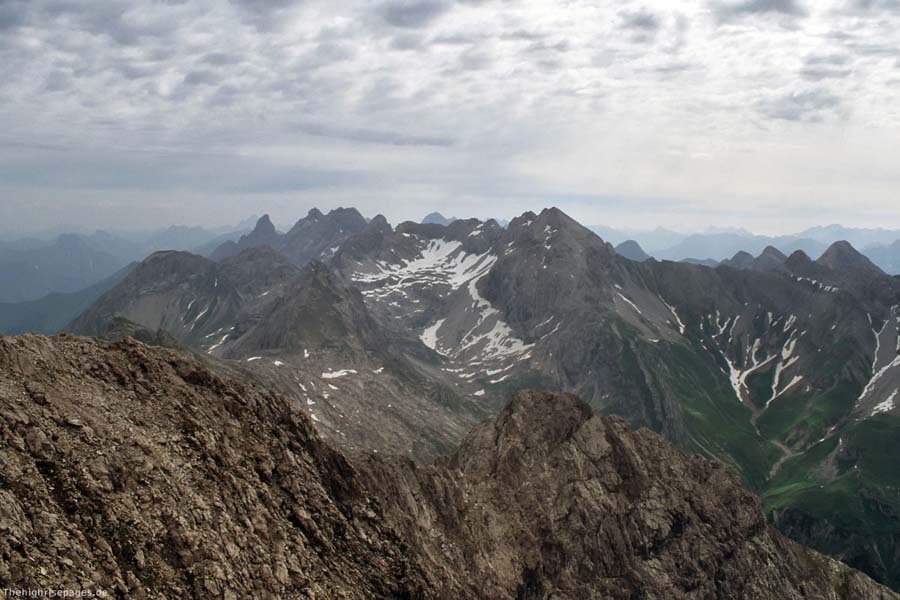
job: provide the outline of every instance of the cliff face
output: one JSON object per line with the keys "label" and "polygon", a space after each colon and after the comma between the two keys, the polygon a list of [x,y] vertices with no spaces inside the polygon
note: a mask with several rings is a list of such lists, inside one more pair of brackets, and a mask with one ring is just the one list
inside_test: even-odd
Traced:
{"label": "cliff face", "polygon": [[148,347],[129,339],[114,343],[70,336],[50,337],[0,338],[0,581],[15,587],[103,588],[119,597],[482,598],[732,598],[894,598],[892,594],[855,571],[786,540],[767,526],[756,501],[726,467],[676,451],[654,433],[629,431],[621,420],[592,416],[588,406],[572,396],[522,392],[495,419],[475,429],[455,454],[429,467],[398,459],[361,456],[351,461],[320,440],[297,402],[243,382],[224,379],[171,350]]}

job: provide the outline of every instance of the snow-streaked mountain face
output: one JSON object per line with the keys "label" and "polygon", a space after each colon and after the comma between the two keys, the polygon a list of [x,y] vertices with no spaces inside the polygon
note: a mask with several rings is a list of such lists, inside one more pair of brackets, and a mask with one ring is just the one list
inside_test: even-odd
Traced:
{"label": "snow-streaked mountain face", "polygon": [[[180,341],[269,381],[299,400],[326,436],[352,448],[369,447],[431,458],[456,442],[476,415],[494,412],[509,393],[526,387],[575,392],[600,412],[623,415],[632,425],[648,426],[687,449],[737,466],[748,484],[767,496],[773,511],[792,520],[811,494],[822,494],[819,504],[832,502],[857,471],[867,476],[850,485],[855,490],[881,489],[870,449],[852,442],[874,425],[898,432],[896,398],[900,383],[899,282],[864,264],[852,249],[840,244],[815,262],[799,250],[788,258],[773,249],[715,268],[651,260],[640,263],[618,256],[614,248],[557,209],[520,215],[504,229],[492,221],[458,220],[448,225],[403,223],[394,228],[380,215],[350,236],[338,229],[314,229],[321,260],[300,272],[275,251],[252,248],[221,263],[185,260],[165,287],[147,276],[116,288],[79,322],[83,325],[120,315],[153,328],[171,328]],[[839,534],[867,558],[885,550],[855,537],[854,531]],[[818,467],[811,479],[797,466],[805,460]],[[858,522],[872,521],[862,508]]]}

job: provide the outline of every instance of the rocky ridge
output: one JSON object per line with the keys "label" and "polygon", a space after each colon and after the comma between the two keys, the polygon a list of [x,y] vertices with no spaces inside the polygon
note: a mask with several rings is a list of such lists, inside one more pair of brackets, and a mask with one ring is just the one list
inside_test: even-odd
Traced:
{"label": "rocky ridge", "polygon": [[351,460],[321,441],[296,400],[220,376],[180,354],[127,339],[114,343],[84,338],[0,337],[0,580],[14,587],[45,586],[108,590],[114,597],[157,598],[178,596],[335,598],[711,598],[896,598],[894,594],[847,567],[788,541],[767,525],[756,500],[727,467],[679,452],[649,431],[632,432],[618,419],[592,416],[588,406],[571,396],[528,392],[519,393],[497,417],[475,429],[456,453],[428,467],[403,459],[359,455]]}

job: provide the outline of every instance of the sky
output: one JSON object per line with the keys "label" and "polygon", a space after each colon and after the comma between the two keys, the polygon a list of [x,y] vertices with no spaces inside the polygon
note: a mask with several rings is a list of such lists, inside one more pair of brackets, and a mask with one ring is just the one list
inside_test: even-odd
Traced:
{"label": "sky", "polygon": [[562,0],[0,0],[0,234],[64,228],[145,228],[174,224],[226,225],[268,211],[276,223],[288,225],[314,207],[354,206],[369,217],[382,212],[391,222],[420,218],[435,209],[451,216],[506,217],[555,205],[585,223],[630,228],[742,227],[762,233],[785,233],[835,221],[850,226],[900,226],[900,0],[707,0],[702,2]]}

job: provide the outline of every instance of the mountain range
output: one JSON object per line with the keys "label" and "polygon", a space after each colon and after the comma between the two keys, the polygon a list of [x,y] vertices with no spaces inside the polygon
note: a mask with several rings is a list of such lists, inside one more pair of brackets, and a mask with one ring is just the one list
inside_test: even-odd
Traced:
{"label": "mountain range", "polygon": [[221,364],[292,398],[298,398],[323,438],[351,452],[367,449],[428,462],[455,449],[472,426],[500,410],[510,395],[526,387],[578,394],[598,413],[620,415],[632,427],[648,427],[684,450],[732,466],[748,488],[761,496],[768,519],[791,537],[835,557],[896,588],[900,586],[900,490],[891,458],[900,443],[900,419],[895,401],[900,382],[900,279],[886,275],[848,242],[834,243],[815,261],[800,249],[787,256],[773,247],[712,268],[680,262],[624,259],[610,244],[557,209],[520,215],[503,228],[494,221],[456,220],[447,225],[406,222],[393,227],[381,215],[367,221],[352,208],[323,213],[313,210],[283,235],[263,216],[253,232],[213,253],[219,261],[181,252],[154,253],[68,326],[72,333],[118,339],[126,334],[183,347],[214,368]]}
{"label": "mountain range", "polygon": [[24,336],[0,339],[0,527],[0,579],[13,590],[55,585],[125,598],[172,597],[249,597],[481,599],[580,598],[808,598],[878,600],[899,597],[858,572],[787,539],[766,522],[758,501],[726,466],[678,451],[652,432],[631,432],[621,419],[593,415],[590,407],[571,395],[524,391],[463,438],[457,449],[429,465],[370,453],[346,454],[320,438],[302,403],[243,378],[233,378],[170,349],[148,346],[129,338],[117,343],[88,338]]}
{"label": "mountain range", "polygon": [[219,245],[243,232],[243,228],[222,230],[209,230],[198,227],[173,226],[168,228],[143,234],[115,233],[97,231],[89,235],[68,233],[46,240],[38,238],[23,238],[0,243],[0,302],[14,303],[38,300],[50,294],[65,294],[81,292],[111,276],[134,261],[139,261],[157,250],[189,250],[207,255],[210,250],[205,247],[211,244]]}
{"label": "mountain range", "polygon": [[684,234],[661,228],[649,231],[619,230],[603,226],[592,226],[592,230],[608,241],[617,245],[627,242],[638,245],[650,255],[662,260],[685,261],[715,266],[719,262],[732,259],[737,255],[744,253],[758,256],[766,247],[772,247],[787,255],[799,250],[811,256],[819,256],[832,244],[838,241],[848,241],[888,274],[900,274],[900,230],[849,228],[836,225],[814,227],[792,235],[774,236],[757,235],[742,229],[713,229],[700,233]]}

